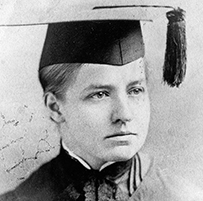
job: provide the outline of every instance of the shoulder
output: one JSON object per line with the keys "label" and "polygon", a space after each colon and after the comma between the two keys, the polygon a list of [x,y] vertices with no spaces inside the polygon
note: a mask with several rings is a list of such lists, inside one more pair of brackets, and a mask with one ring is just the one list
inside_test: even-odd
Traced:
{"label": "shoulder", "polygon": [[0,196],[0,201],[16,201],[20,200],[21,201],[25,201],[30,200],[28,201],[37,200],[39,199],[36,197],[42,197],[47,199],[44,200],[49,200],[49,198],[53,197],[55,192],[57,191],[57,180],[56,181],[57,176],[57,172],[60,171],[60,163],[58,163],[58,157],[57,157],[43,165],[35,171],[13,191],[10,191]]}
{"label": "shoulder", "polygon": [[177,174],[174,174],[174,172],[168,170],[166,171],[160,170],[161,174],[161,178],[164,183],[165,186],[173,197],[174,197],[179,201],[202,201],[203,199],[203,189],[198,186],[190,181],[189,179]]}
{"label": "shoulder", "polygon": [[155,158],[147,156],[147,155],[140,153],[140,157],[142,161],[143,167],[143,174],[144,172],[143,180],[137,189],[134,196],[137,197],[137,196],[141,198],[146,201],[198,201],[202,201],[203,199],[203,190],[188,180],[174,173],[173,171],[169,170],[165,170],[161,169],[157,163]]}

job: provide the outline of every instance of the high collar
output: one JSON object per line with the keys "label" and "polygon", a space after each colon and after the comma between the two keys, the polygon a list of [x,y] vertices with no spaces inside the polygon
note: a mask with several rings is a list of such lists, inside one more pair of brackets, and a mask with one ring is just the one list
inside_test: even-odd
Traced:
{"label": "high collar", "polygon": [[[90,169],[88,169],[83,165],[74,157],[70,156],[70,154],[61,146],[60,153],[55,161],[59,171],[54,175],[61,181],[63,181],[63,192],[59,195],[58,200],[64,200],[61,198],[65,197],[66,199],[73,200],[89,200],[88,197],[97,195],[104,200],[109,200],[105,198],[107,194],[114,200],[115,196],[121,196],[121,200],[127,200],[122,197],[128,198],[133,194],[142,179],[141,174],[141,164],[138,160],[139,156],[138,152],[132,159],[126,161],[120,162],[116,162],[101,170],[101,171]],[[95,199],[89,199],[94,201]]]}
{"label": "high collar", "polygon": [[[79,162],[86,168],[90,170],[92,169],[90,165],[83,159],[79,156],[77,155],[67,147],[63,141],[61,143],[62,148],[66,151],[67,151],[70,156],[74,158]],[[102,165],[99,170],[100,171],[107,167],[108,166],[116,162],[112,161],[109,161],[111,162],[107,162]]]}
{"label": "high collar", "polygon": [[123,175],[126,171],[130,169],[132,163],[132,159],[126,160],[128,161],[117,162],[110,165],[101,170],[95,170],[91,168],[87,168],[75,157],[71,156],[67,150],[66,150],[61,146],[60,154],[59,157],[63,160],[61,160],[65,168],[72,173],[72,176],[74,180],[77,178],[80,180],[85,180],[91,177],[95,177],[108,179],[113,181]]}

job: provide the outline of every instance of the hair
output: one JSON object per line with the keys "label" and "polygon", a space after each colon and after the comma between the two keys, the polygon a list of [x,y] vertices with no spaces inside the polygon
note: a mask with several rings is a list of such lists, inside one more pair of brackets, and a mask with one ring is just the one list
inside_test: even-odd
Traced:
{"label": "hair", "polygon": [[43,68],[39,70],[39,80],[43,89],[44,95],[49,92],[53,93],[56,97],[57,99],[61,100],[65,100],[65,93],[69,86],[71,86],[74,82],[78,73],[83,64],[81,63],[65,63],[61,64],[54,64],[49,66],[43,67]]}

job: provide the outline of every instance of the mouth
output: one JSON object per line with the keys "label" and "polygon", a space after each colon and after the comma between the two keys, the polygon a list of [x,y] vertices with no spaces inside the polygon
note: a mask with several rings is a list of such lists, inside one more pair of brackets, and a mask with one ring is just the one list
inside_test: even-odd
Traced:
{"label": "mouth", "polygon": [[105,139],[107,139],[119,137],[128,136],[136,136],[137,134],[138,133],[126,132],[122,132],[118,133],[115,133],[111,135],[105,137]]}

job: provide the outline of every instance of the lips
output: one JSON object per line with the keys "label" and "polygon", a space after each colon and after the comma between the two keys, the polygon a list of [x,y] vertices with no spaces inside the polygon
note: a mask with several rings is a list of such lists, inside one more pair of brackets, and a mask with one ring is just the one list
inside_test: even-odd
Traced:
{"label": "lips", "polygon": [[117,137],[128,136],[133,135],[137,135],[137,133],[127,132],[118,132],[120,133],[115,133],[104,138],[107,139]]}

